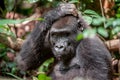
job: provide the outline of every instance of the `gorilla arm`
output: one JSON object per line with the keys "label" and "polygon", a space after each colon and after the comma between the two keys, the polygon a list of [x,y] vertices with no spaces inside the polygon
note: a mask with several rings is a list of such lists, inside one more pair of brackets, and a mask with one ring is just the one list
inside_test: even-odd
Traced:
{"label": "gorilla arm", "polygon": [[61,17],[62,17],[69,14],[73,14],[73,15],[75,14],[76,16],[75,11],[76,9],[74,5],[73,4],[69,4],[65,3],[67,4],[62,4],[60,5],[56,8],[50,11],[45,15],[43,17],[44,20],[38,23],[35,28],[32,32],[28,37],[26,41],[24,43],[22,47],[20,52],[16,58],[16,63],[17,61],[18,66],[20,69],[26,71],[24,70],[29,70],[34,69],[38,67],[47,59],[51,57],[52,57],[52,53],[50,49],[48,48],[50,47],[45,47],[44,42],[45,44],[46,33],[47,35],[48,31],[51,27],[54,22],[55,21]]}
{"label": "gorilla arm", "polygon": [[87,38],[82,40],[77,48],[77,55],[75,56],[79,57],[79,62],[81,63],[79,63],[81,66],[81,70],[82,68],[83,72],[79,74],[82,74],[86,79],[86,80],[90,79],[88,80],[110,80],[112,79],[112,75],[111,60],[112,60],[111,56],[109,52],[105,46],[100,39],[96,36],[93,38]]}

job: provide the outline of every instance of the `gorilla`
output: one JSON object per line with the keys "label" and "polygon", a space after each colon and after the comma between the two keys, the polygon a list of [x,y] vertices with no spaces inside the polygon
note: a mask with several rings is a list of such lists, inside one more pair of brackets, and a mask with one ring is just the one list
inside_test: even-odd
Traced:
{"label": "gorilla", "polygon": [[81,33],[85,30],[90,28],[82,18],[82,16],[81,15],[77,13],[76,8],[73,4],[67,3],[63,3],[65,4],[60,4],[58,7],[50,11],[42,17],[44,20],[39,22],[36,26],[34,30],[32,32],[28,37],[24,43],[19,54],[16,58],[17,63],[19,68],[22,70],[27,71],[25,70],[30,70],[38,68],[44,61],[52,57],[54,57],[57,62],[55,64],[52,70],[49,75],[52,77],[52,80],[112,80],[112,75],[111,60],[111,56],[109,52],[101,40],[96,36],[95,36],[91,38],[84,38],[81,40],[76,40],[76,36]]}

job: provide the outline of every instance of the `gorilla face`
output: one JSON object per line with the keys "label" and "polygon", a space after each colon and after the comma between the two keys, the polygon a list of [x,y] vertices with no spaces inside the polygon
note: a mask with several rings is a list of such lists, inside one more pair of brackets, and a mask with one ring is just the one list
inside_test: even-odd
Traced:
{"label": "gorilla face", "polygon": [[77,19],[75,17],[69,16],[70,17],[66,17],[62,18],[54,23],[51,29],[50,30],[50,42],[53,54],[54,54],[57,59],[64,58],[66,55],[68,58],[72,58],[75,54],[75,49],[78,42],[76,41],[76,37],[78,33],[78,31],[74,29],[78,29],[74,27],[77,25]]}

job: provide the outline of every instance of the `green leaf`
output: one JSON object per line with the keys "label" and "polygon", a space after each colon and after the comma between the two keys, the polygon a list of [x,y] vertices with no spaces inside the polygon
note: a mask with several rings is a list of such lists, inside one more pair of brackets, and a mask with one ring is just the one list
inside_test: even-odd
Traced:
{"label": "green leaf", "polygon": [[48,0],[49,2],[53,2],[53,0]]}
{"label": "green leaf", "polygon": [[17,68],[14,66],[11,71],[12,74],[15,74],[17,72]]}
{"label": "green leaf", "polygon": [[2,52],[4,53],[0,54],[0,58],[4,58],[2,57],[6,56],[6,52]]}
{"label": "green leaf", "polygon": [[84,38],[82,33],[80,34],[78,34],[76,40],[78,41]]}
{"label": "green leaf", "polygon": [[92,17],[88,16],[83,16],[84,20],[88,23],[89,26],[92,22]]}
{"label": "green leaf", "polygon": [[120,19],[117,19],[113,21],[113,27],[120,26]]}
{"label": "green leaf", "polygon": [[6,73],[6,74],[15,78],[18,80],[26,80],[24,79],[23,79],[11,73]]}
{"label": "green leaf", "polygon": [[5,45],[0,43],[0,50],[3,49],[7,48],[5,46]]}
{"label": "green leaf", "polygon": [[54,60],[55,59],[51,58],[47,60],[41,65],[43,66],[40,66],[39,71],[40,72],[44,72],[48,71],[48,68],[51,63],[53,63]]}
{"label": "green leaf", "polygon": [[112,29],[112,34],[116,34],[116,33],[120,32],[120,26],[118,26]]}
{"label": "green leaf", "polygon": [[44,74],[39,74],[38,77],[39,80],[45,80],[46,79],[46,75]]}
{"label": "green leaf", "polygon": [[4,0],[5,6],[8,12],[9,12],[14,8],[15,0]]}
{"label": "green leaf", "polygon": [[0,20],[0,25],[13,24],[17,24],[22,22],[26,20],[27,19],[15,20],[7,19],[4,19]]}
{"label": "green leaf", "polygon": [[26,0],[30,3],[34,3],[40,0]]}
{"label": "green leaf", "polygon": [[5,34],[6,36],[10,36],[15,37],[15,34],[7,27],[9,26],[4,26],[0,25],[0,32],[1,34]]}
{"label": "green leaf", "polygon": [[0,20],[0,25],[12,24],[16,24],[21,23],[25,21],[40,20],[40,21],[45,19],[41,18],[38,18],[34,19],[30,18],[26,18],[26,19],[15,20],[9,19],[4,19]]}
{"label": "green leaf", "polygon": [[35,20],[44,21],[44,19],[42,18],[35,18],[37,19],[32,19]]}
{"label": "green leaf", "polygon": [[39,74],[38,76],[38,80],[52,80],[51,77],[46,76],[46,74]]}
{"label": "green leaf", "polygon": [[91,38],[95,36],[96,34],[96,29],[86,29],[83,33],[84,38]]}
{"label": "green leaf", "polygon": [[95,15],[96,17],[100,17],[95,11],[91,10],[86,10],[82,13],[90,15]]}
{"label": "green leaf", "polygon": [[32,79],[33,80],[38,80],[38,78],[33,76]]}
{"label": "green leaf", "polygon": [[117,18],[120,18],[120,14],[116,14]]}
{"label": "green leaf", "polygon": [[16,63],[12,62],[8,62],[7,65],[7,67],[11,68],[15,68],[16,67]]}
{"label": "green leaf", "polygon": [[107,30],[101,27],[98,28],[98,33],[105,37],[108,37],[108,33]]}
{"label": "green leaf", "polygon": [[70,1],[68,2],[70,3],[79,3],[79,0],[72,0]]}
{"label": "green leaf", "polygon": [[113,21],[116,19],[112,18],[110,18],[106,20],[108,22],[105,24],[105,28],[111,27],[113,23]]}
{"label": "green leaf", "polygon": [[94,18],[92,24],[93,25],[98,26],[102,24],[105,20],[105,18],[100,17],[98,18]]}

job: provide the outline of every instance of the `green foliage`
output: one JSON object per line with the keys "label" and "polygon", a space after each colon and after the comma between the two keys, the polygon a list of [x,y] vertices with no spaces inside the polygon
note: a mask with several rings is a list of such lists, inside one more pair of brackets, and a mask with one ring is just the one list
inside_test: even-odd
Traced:
{"label": "green foliage", "polygon": [[108,37],[108,32],[105,28],[101,27],[98,28],[98,33],[104,37]]}
{"label": "green foliage", "polygon": [[99,14],[92,10],[86,10],[82,13],[83,15],[84,20],[89,24],[87,25],[92,25],[93,27],[93,29],[88,29],[86,30],[82,33],[77,36],[77,40],[80,40],[84,38],[91,37],[95,36],[97,32],[98,33],[102,36],[104,37],[108,37],[108,33],[106,29],[104,27],[100,27],[103,26],[103,25],[106,20],[106,19],[100,16]]}
{"label": "green foliage", "polygon": [[87,30],[83,31],[83,33],[81,33],[78,35],[77,36],[76,40],[80,40],[84,38],[89,38],[87,37],[91,38],[95,36],[96,34],[96,29],[85,29]]}
{"label": "green foliage", "polygon": [[93,20],[92,25],[95,26],[99,26],[103,24],[104,21],[105,23],[105,18],[101,17],[97,17],[99,18],[93,18]]}
{"label": "green foliage", "polygon": [[[83,17],[88,24],[91,25],[92,25],[92,27],[96,29],[96,33],[99,33],[101,36],[106,37],[112,36],[118,34],[116,33],[120,32],[120,19],[118,18],[112,18],[106,19],[103,17],[99,15],[99,14],[92,10],[85,10],[83,13],[84,16]],[[87,35],[87,33],[84,33],[83,32],[83,37],[84,35],[85,34]],[[113,34],[109,35],[108,34],[109,32]],[[77,38],[79,37],[80,39],[81,35],[80,34]],[[89,34],[90,36],[89,32],[88,32],[88,36]]]}
{"label": "green foliage", "polygon": [[7,54],[5,52],[7,51],[6,46],[0,43],[0,58],[2,58]]}
{"label": "green foliage", "polygon": [[41,18],[35,18],[37,19],[30,18],[27,18],[23,19],[16,20],[8,19],[4,19],[0,20],[0,25],[15,24],[22,23],[22,22],[27,21],[40,20],[44,20]]}
{"label": "green foliage", "polygon": [[112,27],[120,26],[120,19],[115,19],[112,24],[114,26]]}
{"label": "green foliage", "polygon": [[112,33],[114,35],[118,33],[119,31],[120,33],[120,26],[113,28]]}
{"label": "green foliage", "polygon": [[42,73],[37,76],[39,77],[33,77],[33,80],[52,80],[50,76],[49,78],[45,73]]}
{"label": "green foliage", "polygon": [[30,3],[34,3],[40,0],[25,0],[28,1]]}
{"label": "green foliage", "polygon": [[52,80],[51,77],[46,76],[46,74],[39,74],[38,76],[38,80]]}
{"label": "green foliage", "polygon": [[42,65],[41,67],[40,65],[39,72],[47,72],[50,64],[52,64],[54,60],[53,58],[46,60]]}
{"label": "green foliage", "polygon": [[[4,2],[6,9],[8,12],[12,10],[14,8],[15,0],[4,0]],[[11,4],[12,4],[12,5],[11,6]]]}
{"label": "green foliage", "polygon": [[100,17],[99,14],[98,15],[95,11],[91,10],[85,10],[83,13],[87,15],[90,15],[92,17]]}
{"label": "green foliage", "polygon": [[77,0],[70,0],[69,3],[79,3],[81,1]]}
{"label": "green foliage", "polygon": [[25,19],[17,20],[7,19],[3,19],[1,20],[0,21],[0,25],[12,24],[16,24],[21,23],[24,21],[25,21]]}
{"label": "green foliage", "polygon": [[15,78],[18,80],[25,80],[11,73],[6,73],[6,74]]}
{"label": "green foliage", "polygon": [[44,73],[48,71],[51,64],[53,63],[54,59],[55,58],[52,58],[47,60],[40,66],[39,71],[39,73],[37,77],[34,77],[33,75],[33,80],[52,80],[51,77],[48,76]]}
{"label": "green foliage", "polygon": [[78,34],[76,38],[77,41],[82,40],[84,38],[83,33],[79,34]]}
{"label": "green foliage", "polygon": [[[99,13],[93,10],[87,9],[88,3],[89,5],[95,1],[96,0],[67,0],[68,2],[73,3],[77,6],[78,9],[82,11],[83,17],[88,24],[92,26],[92,29],[88,29],[84,31],[85,32],[79,34],[76,38],[76,40],[80,40],[84,38],[90,37],[90,38],[96,35],[97,33],[104,37],[108,39],[110,39],[115,35],[120,32],[120,0],[115,0],[115,6],[114,8],[116,12],[115,16],[111,18],[107,19],[101,16],[101,13]],[[5,74],[9,75],[18,79],[19,80],[24,80],[16,76],[17,72],[16,65],[14,62],[10,62],[8,59],[7,55],[7,51],[13,52],[14,55],[14,51],[11,49],[0,43],[0,59],[2,59],[2,63],[0,65],[1,72]],[[26,18],[26,19],[15,20],[7,19],[1,19],[0,22],[0,36],[3,35],[7,37],[10,36],[15,37],[15,35],[10,29],[7,25],[10,24],[16,24],[21,23],[25,21],[40,20],[44,20],[40,18],[36,19],[30,19]],[[15,1],[17,0],[4,0],[6,9],[4,11],[0,10],[2,11],[2,15],[5,17],[6,12],[14,11],[19,12],[24,15],[28,15],[32,14],[33,9],[32,8],[32,7],[28,9],[14,9],[17,7]],[[51,78],[46,75],[45,72],[47,72],[49,69],[50,64],[54,61],[53,58],[49,60],[48,60],[44,63],[43,64],[39,69],[39,73],[37,77],[33,77],[33,80],[51,80]],[[54,7],[60,3],[60,2],[64,2],[61,0],[21,0],[27,3],[30,2],[28,3],[36,4],[34,3],[39,2],[40,7],[43,6],[48,8],[49,7]],[[116,58],[120,59],[120,55],[115,55],[115,59]],[[21,7],[20,5],[19,7]]]}
{"label": "green foliage", "polygon": [[0,43],[0,59],[2,59],[2,61],[0,65],[1,71],[1,73],[7,74],[9,71],[11,74],[15,74],[17,72],[16,65],[14,62],[10,62],[7,56],[7,52],[10,52],[14,54],[14,51],[12,49],[8,48],[4,45]]}
{"label": "green foliage", "polygon": [[110,18],[106,20],[105,28],[111,27],[113,22],[115,19],[116,18]]}
{"label": "green foliage", "polygon": [[[111,19],[106,20],[105,28],[109,28],[108,29],[110,28],[110,32],[112,33],[112,36],[118,34],[116,33],[120,32],[120,22],[119,24],[120,20],[119,18],[117,19],[113,18],[109,18]],[[110,36],[110,35],[109,34],[109,36]]]}
{"label": "green foliage", "polygon": [[105,23],[105,18],[101,17],[99,14],[92,10],[85,10],[83,13],[84,16],[82,17],[85,18],[86,22],[88,22],[88,24],[92,24],[94,26],[98,26],[102,24],[104,21]]}
{"label": "green foliage", "polygon": [[0,34],[3,35],[14,37],[15,37],[15,34],[10,30],[8,26],[4,26],[0,25]]}
{"label": "green foliage", "polygon": [[85,15],[83,17],[85,21],[86,21],[88,25],[92,24],[93,19],[92,18],[92,17]]}
{"label": "green foliage", "polygon": [[14,62],[9,61],[8,56],[7,58],[7,53],[8,51],[14,54],[14,51],[12,49],[8,48],[4,45],[0,43],[0,59],[2,59],[0,66],[0,69],[2,70],[0,70],[2,74],[3,76],[3,74],[6,75],[16,78],[18,80],[23,80],[23,79],[17,76],[16,75],[16,74],[18,71],[16,67],[16,63]]}

